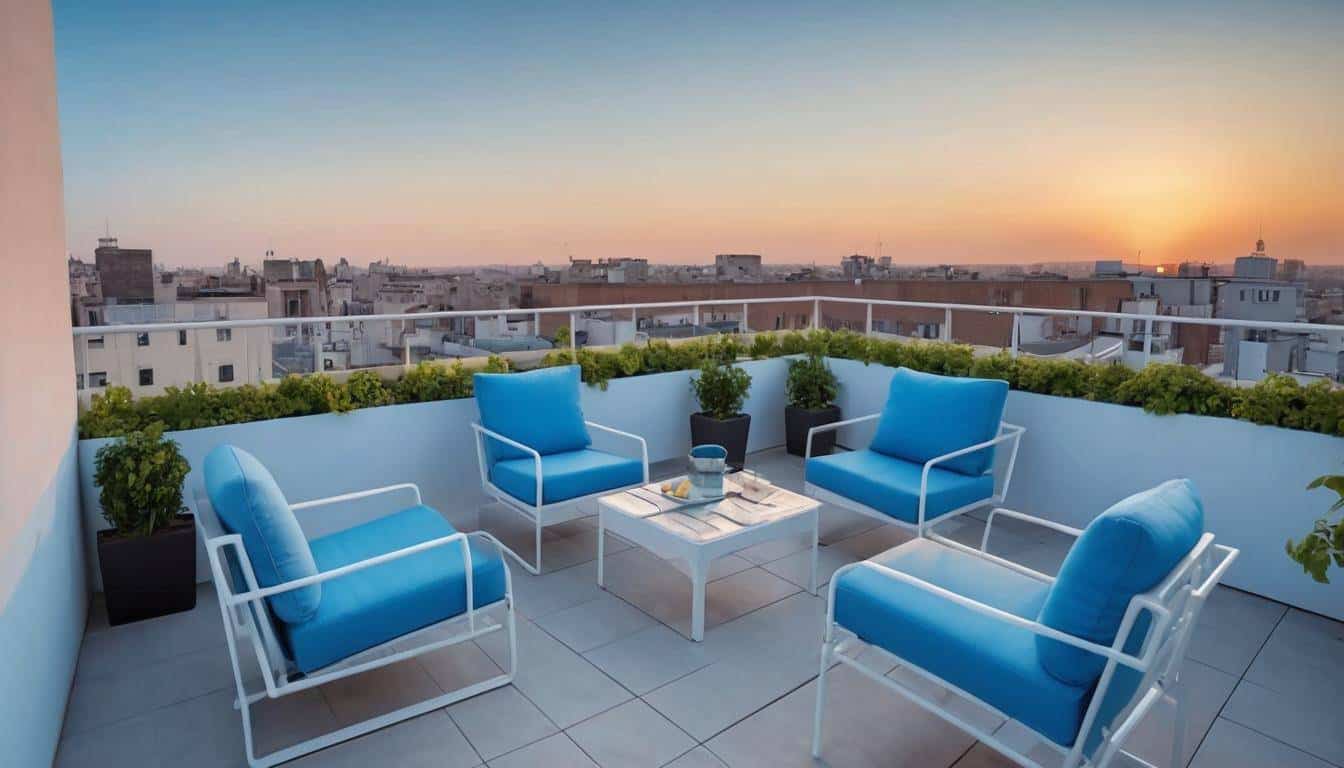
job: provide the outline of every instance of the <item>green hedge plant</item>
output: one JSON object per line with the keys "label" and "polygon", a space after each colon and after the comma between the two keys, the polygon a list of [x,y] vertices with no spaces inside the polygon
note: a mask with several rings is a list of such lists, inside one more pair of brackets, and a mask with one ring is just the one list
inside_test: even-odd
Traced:
{"label": "green hedge plant", "polygon": [[1317,478],[1308,485],[1307,489],[1325,488],[1334,492],[1337,498],[1324,517],[1317,520],[1312,531],[1301,540],[1296,542],[1289,540],[1286,545],[1287,555],[1302,566],[1304,571],[1319,583],[1329,583],[1327,572],[1332,564],[1336,567],[1344,567],[1344,518],[1332,522],[1329,518],[1344,508],[1344,475],[1328,475]]}
{"label": "green hedge plant", "polygon": [[[1099,363],[998,354],[975,356],[970,346],[938,341],[875,339],[850,331],[756,333],[748,344],[730,334],[675,343],[657,339],[641,346],[627,344],[615,350],[555,350],[544,356],[541,366],[580,364],[583,382],[603,388],[613,379],[663,372],[701,369],[707,362],[722,364],[746,358],[762,359],[810,353],[947,375],[1002,379],[1022,391],[1140,407],[1155,414],[1183,413],[1243,419],[1256,423],[1344,436],[1344,391],[1323,380],[1305,387],[1288,375],[1274,374],[1246,389],[1221,382],[1187,365],[1155,363],[1138,372],[1117,363]],[[175,430],[372,407],[390,402],[405,403],[471,397],[471,369],[426,361],[388,384],[371,372],[356,372],[341,384],[321,374],[270,384],[221,389],[202,384],[167,389],[163,395],[133,400],[127,389],[114,386],[95,398],[80,418],[80,434],[86,438],[124,435],[158,421]],[[504,358],[491,358],[485,369],[504,372],[510,369]]]}
{"label": "green hedge plant", "polygon": [[691,387],[697,398],[702,414],[724,421],[740,414],[751,383],[751,376],[743,369],[737,366],[713,361],[706,361],[701,368],[699,376],[690,381]]}
{"label": "green hedge plant", "polygon": [[186,509],[182,500],[182,486],[190,467],[175,441],[163,437],[164,425],[156,423],[141,430],[135,430],[116,441],[103,446],[96,452],[94,480],[99,489],[103,518],[123,536],[147,536],[171,524],[175,516]]}
{"label": "green hedge plant", "polygon": [[789,367],[786,382],[786,394],[789,405],[809,410],[819,410],[833,405],[838,395],[839,383],[836,376],[819,353],[814,352],[801,359],[789,361]]}

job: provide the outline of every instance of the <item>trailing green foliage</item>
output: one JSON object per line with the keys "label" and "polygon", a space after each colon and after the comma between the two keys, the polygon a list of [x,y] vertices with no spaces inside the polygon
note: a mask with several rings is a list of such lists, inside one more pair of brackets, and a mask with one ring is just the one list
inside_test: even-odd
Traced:
{"label": "trailing green foliage", "polygon": [[[1246,389],[1223,383],[1187,365],[1153,364],[1138,372],[1116,363],[1099,363],[998,354],[976,357],[971,346],[938,341],[882,340],[843,330],[756,334],[748,345],[737,336],[723,335],[673,343],[659,339],[642,346],[627,344],[615,350],[563,349],[547,352],[540,366],[579,364],[584,382],[605,389],[610,380],[655,373],[701,369],[705,364],[805,354],[875,363],[946,375],[1001,379],[1022,391],[1140,407],[1155,414],[1181,413],[1236,418],[1258,423],[1344,436],[1344,391],[1324,381],[1304,387],[1290,376],[1274,374]],[[126,388],[110,387],[80,417],[81,437],[107,437],[127,434],[157,421],[172,431],[316,413],[339,412],[379,405],[471,397],[471,370],[458,362],[447,366],[426,361],[388,384],[369,371],[354,373],[342,384],[321,374],[289,378],[279,383],[217,390],[203,383],[167,389],[164,395],[133,400]],[[492,356],[483,370],[504,373],[512,369],[506,359]]]}
{"label": "trailing green foliage", "polygon": [[713,360],[706,360],[700,369],[700,375],[690,380],[690,385],[697,398],[702,413],[716,419],[723,420],[731,418],[740,414],[751,383],[751,376],[743,369],[737,366]]}
{"label": "trailing green foliage", "polygon": [[95,455],[95,482],[99,488],[103,517],[123,536],[147,536],[171,523],[175,515],[185,510],[182,498],[182,485],[190,467],[175,441],[163,438],[163,424],[153,424],[142,430],[133,431],[115,442],[102,446]]}
{"label": "trailing green foliage", "polygon": [[1308,490],[1324,487],[1334,492],[1337,498],[1324,517],[1315,521],[1313,530],[1298,542],[1290,540],[1286,543],[1286,550],[1289,557],[1300,564],[1305,572],[1318,582],[1329,583],[1327,572],[1331,564],[1344,568],[1344,518],[1331,523],[1328,517],[1344,509],[1344,475],[1329,475],[1316,478],[1307,486]]}
{"label": "trailing green foliage", "polygon": [[833,405],[838,395],[839,384],[837,378],[821,355],[814,352],[799,360],[790,360],[786,383],[786,393],[789,405],[810,410],[818,410]]}

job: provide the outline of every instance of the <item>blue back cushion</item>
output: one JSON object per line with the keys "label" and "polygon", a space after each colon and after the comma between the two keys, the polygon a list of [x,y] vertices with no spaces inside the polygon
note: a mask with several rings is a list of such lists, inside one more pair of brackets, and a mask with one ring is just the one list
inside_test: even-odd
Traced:
{"label": "blue back cushion", "polygon": [[[240,536],[259,585],[265,587],[317,574],[318,570],[308,543],[286,499],[268,470],[252,455],[232,445],[220,444],[207,455],[203,469],[207,494],[222,526],[229,532]],[[314,584],[268,598],[271,609],[284,622],[301,623],[313,618],[317,611],[322,597],[321,584]]]}
{"label": "blue back cushion", "polygon": [[[870,447],[874,451],[907,461],[920,464],[938,456],[992,439],[997,436],[1008,391],[1007,381],[942,376],[899,368],[891,381],[888,398]],[[992,447],[939,463],[937,467],[972,476],[982,474],[992,467],[994,455]]]}
{"label": "blue back cushion", "polygon": [[[1121,500],[1089,524],[1068,554],[1042,608],[1039,621],[1047,626],[1108,647],[1114,639],[1131,599],[1161,582],[1198,542],[1204,531],[1204,513],[1199,495],[1190,480],[1176,479]],[[1037,649],[1041,664],[1053,677],[1072,685],[1089,685],[1098,678],[1106,662],[1102,657],[1058,641],[1037,636]],[[1145,632],[1146,622],[1136,630]]]}
{"label": "blue back cushion", "polygon": [[[475,396],[480,414],[482,426],[532,448],[543,455],[586,449],[592,443],[580,407],[580,368],[576,366],[562,366],[519,373],[499,374],[476,373],[473,377]],[[495,440],[487,440],[489,462],[518,458],[529,457],[525,452]]]}

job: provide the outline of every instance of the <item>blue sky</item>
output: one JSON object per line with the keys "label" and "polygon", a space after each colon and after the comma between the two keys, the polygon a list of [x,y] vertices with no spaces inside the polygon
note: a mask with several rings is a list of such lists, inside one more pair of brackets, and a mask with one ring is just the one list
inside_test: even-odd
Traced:
{"label": "blue sky", "polygon": [[586,256],[640,255],[663,261],[703,261],[720,251],[754,251],[773,261],[831,261],[881,240],[908,262],[1126,258],[1139,248],[1158,258],[1231,258],[1248,249],[1260,220],[1279,256],[1344,262],[1344,141],[1341,137],[1344,4],[850,4],[508,4],[251,2],[79,3],[56,0],[55,11],[70,250],[89,251],[107,220],[126,244],[151,247],[168,264],[219,264],[236,256],[254,262],[270,246],[285,255],[426,264],[557,261],[570,252]]}

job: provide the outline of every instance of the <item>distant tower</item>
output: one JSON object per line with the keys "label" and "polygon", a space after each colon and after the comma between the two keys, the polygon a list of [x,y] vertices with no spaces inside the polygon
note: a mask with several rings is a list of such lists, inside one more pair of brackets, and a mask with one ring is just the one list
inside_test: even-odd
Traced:
{"label": "distant tower", "polygon": [[1254,255],[1262,256],[1266,254],[1266,246],[1265,242],[1262,237],[1256,240],[1256,245]]}

